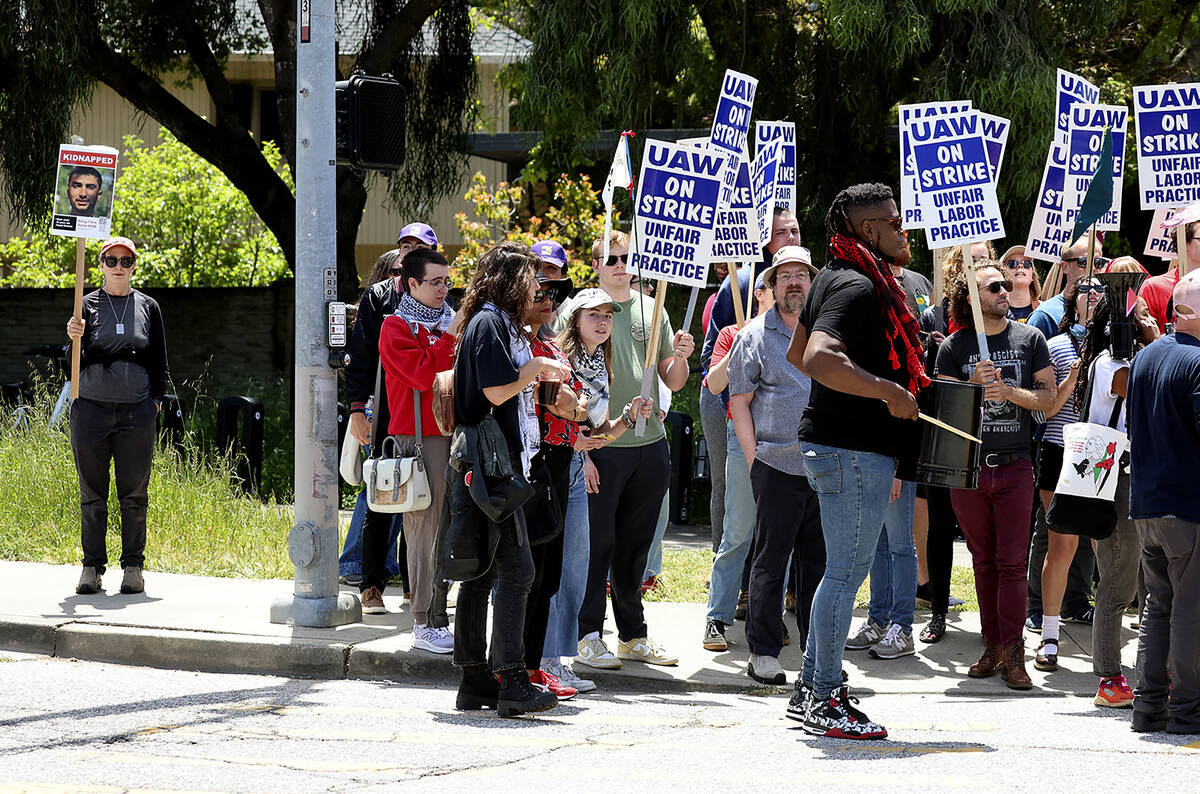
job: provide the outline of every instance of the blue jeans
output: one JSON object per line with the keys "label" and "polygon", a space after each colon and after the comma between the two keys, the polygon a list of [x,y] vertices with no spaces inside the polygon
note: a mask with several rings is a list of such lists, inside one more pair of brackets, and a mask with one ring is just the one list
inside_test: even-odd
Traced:
{"label": "blue jeans", "polygon": [[900,497],[889,503],[882,532],[879,540],[870,574],[870,595],[869,618],[882,627],[894,622],[911,634],[917,583],[917,562],[913,534],[913,516],[915,504],[916,483],[902,481]]}
{"label": "blue jeans", "polygon": [[577,652],[578,616],[587,582],[590,542],[588,515],[588,500],[583,469],[583,454],[576,452],[571,459],[569,493],[563,531],[563,557],[561,577],[557,593],[551,598],[549,616],[543,652],[546,657],[574,656]]}
{"label": "blue jeans", "polygon": [[890,493],[896,466],[895,459],[878,454],[805,443],[802,448],[806,473],[819,500],[826,553],[825,571],[814,597],[808,638],[801,675],[804,682],[812,686],[817,698],[827,698],[841,683],[842,657],[850,626],[857,590],[866,578],[874,558],[888,509]]}
{"label": "blue jeans", "polygon": [[[358,575],[362,573],[362,528],[366,510],[365,489],[360,491],[348,529],[342,552],[338,562],[339,576]],[[392,522],[387,547],[389,551],[386,561],[386,571],[389,578],[399,575],[400,569],[397,552],[398,541],[402,528],[402,514],[396,514]]]}
{"label": "blue jeans", "polygon": [[650,549],[646,567],[643,573],[643,581],[651,576],[659,576],[662,572],[662,542],[668,524],[670,491],[668,487],[668,492],[664,495],[658,518],[655,532]]}
{"label": "blue jeans", "polygon": [[725,473],[725,512],[722,539],[713,563],[706,619],[719,621],[727,625],[733,625],[738,593],[743,581],[743,573],[754,533],[756,510],[750,476],[750,470],[736,435],[733,424],[729,423],[727,436],[728,440]]}

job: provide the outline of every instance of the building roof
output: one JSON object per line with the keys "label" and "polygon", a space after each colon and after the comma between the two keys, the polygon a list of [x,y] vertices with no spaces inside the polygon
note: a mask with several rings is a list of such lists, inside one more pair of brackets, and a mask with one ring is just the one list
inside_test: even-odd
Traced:
{"label": "building roof", "polygon": [[[532,43],[478,9],[472,8],[470,13],[474,28],[472,38],[472,52],[482,63],[509,63],[525,59],[532,50]],[[335,6],[337,38],[341,54],[357,53],[368,27],[368,7],[362,3],[338,2]],[[237,0],[237,13],[242,20],[247,33],[260,39],[263,45],[259,51],[245,54],[273,54],[273,49],[259,10],[256,0]],[[421,28],[424,50],[430,52],[437,50],[432,24],[428,21]]]}

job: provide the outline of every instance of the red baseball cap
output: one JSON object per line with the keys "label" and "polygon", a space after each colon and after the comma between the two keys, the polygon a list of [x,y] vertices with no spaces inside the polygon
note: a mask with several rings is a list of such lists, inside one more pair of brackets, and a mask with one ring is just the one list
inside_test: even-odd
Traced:
{"label": "red baseball cap", "polygon": [[106,239],[101,247],[100,254],[102,257],[109,249],[119,246],[123,246],[129,249],[135,258],[137,257],[137,252],[135,244],[129,238],[121,236],[117,236]]}

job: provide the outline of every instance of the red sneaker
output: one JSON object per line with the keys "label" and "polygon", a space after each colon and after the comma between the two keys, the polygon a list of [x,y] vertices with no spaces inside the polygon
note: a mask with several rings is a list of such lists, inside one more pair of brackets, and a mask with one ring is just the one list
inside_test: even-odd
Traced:
{"label": "red sneaker", "polygon": [[641,585],[641,591],[643,594],[650,591],[659,589],[659,581],[657,575],[650,575]]}
{"label": "red sneaker", "polygon": [[1097,694],[1094,699],[1094,703],[1098,706],[1114,708],[1132,708],[1134,699],[1134,694],[1128,684],[1124,675],[1120,675],[1101,679]]}
{"label": "red sneaker", "polygon": [[558,677],[543,670],[539,670],[530,675],[530,683],[537,690],[554,694],[560,700],[569,700],[578,694],[578,690],[562,683]]}

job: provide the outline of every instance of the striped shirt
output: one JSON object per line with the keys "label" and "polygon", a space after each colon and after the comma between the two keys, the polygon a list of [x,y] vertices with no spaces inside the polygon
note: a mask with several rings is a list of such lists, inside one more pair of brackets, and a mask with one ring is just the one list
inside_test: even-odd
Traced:
{"label": "striped shirt", "polygon": [[[1077,340],[1073,332],[1059,334],[1048,340],[1049,351],[1055,374],[1056,383],[1061,384],[1069,377],[1071,364],[1080,358],[1075,347]],[[1057,446],[1063,447],[1063,430],[1066,425],[1081,421],[1073,392],[1057,414],[1046,421],[1044,439]],[[1041,417],[1035,414],[1035,419]]]}

